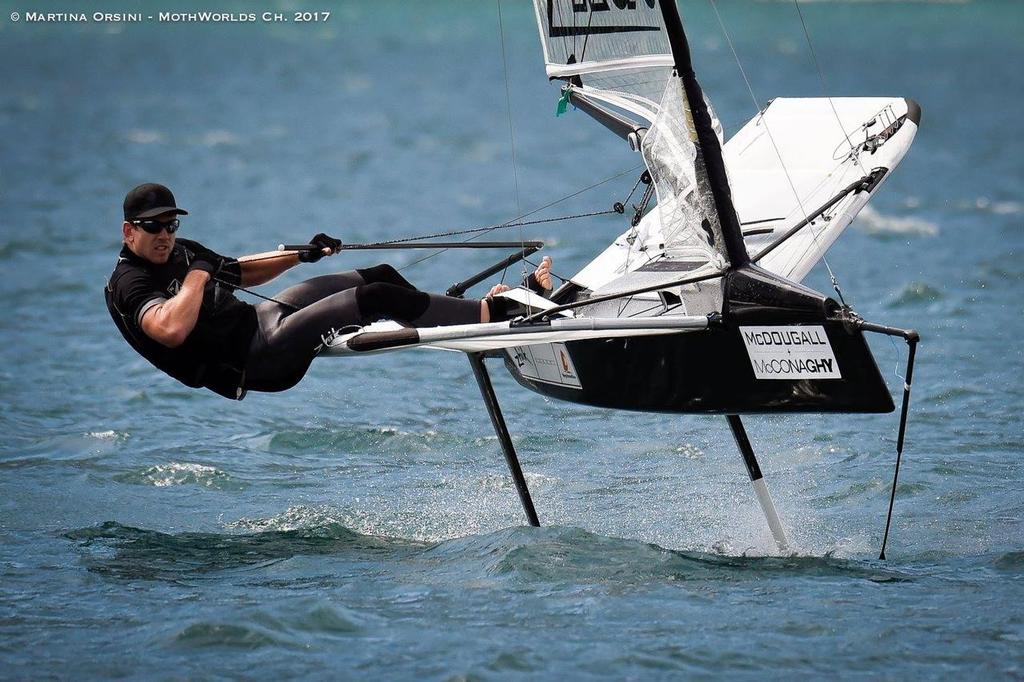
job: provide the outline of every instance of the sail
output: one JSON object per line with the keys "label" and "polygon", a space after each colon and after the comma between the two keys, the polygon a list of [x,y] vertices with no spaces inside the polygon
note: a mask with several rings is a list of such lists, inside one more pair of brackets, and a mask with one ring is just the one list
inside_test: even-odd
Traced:
{"label": "sail", "polygon": [[661,250],[666,260],[684,265],[676,270],[694,270],[706,267],[720,271],[726,269],[729,263],[720,221],[716,209],[703,159],[698,156],[692,119],[680,79],[672,77],[666,85],[658,116],[643,141],[642,152],[653,181],[658,200],[656,209],[660,218],[657,235],[662,241]]}
{"label": "sail", "polygon": [[653,119],[666,81],[670,77],[674,63],[662,13],[655,0],[534,0],[544,54],[547,76],[573,82],[592,95],[649,120]]}
{"label": "sail", "polygon": [[[566,80],[571,95],[577,93],[646,119],[639,146],[655,189],[657,220],[643,220],[627,237],[615,260],[599,258],[601,272],[584,271],[594,293],[612,293],[725,270],[731,265],[725,230],[735,230],[734,243],[741,240],[728,192],[721,155],[722,129],[689,68],[689,52],[673,0],[618,0],[534,0],[548,77]],[[723,207],[732,214],[724,229],[719,214]],[[709,161],[717,163],[718,173],[709,172]],[[691,96],[700,106],[695,109],[690,101]]]}

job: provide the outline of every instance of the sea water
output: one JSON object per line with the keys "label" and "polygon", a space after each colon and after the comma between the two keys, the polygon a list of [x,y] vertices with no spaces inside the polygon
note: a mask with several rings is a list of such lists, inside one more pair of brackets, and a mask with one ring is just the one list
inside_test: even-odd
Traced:
{"label": "sea water", "polygon": [[[130,351],[108,318],[101,291],[119,249],[120,201],[135,183],[164,182],[188,211],[180,233],[226,254],[258,253],[326,231],[352,244],[497,224],[629,170],[534,217],[606,210],[629,194],[640,158],[579,111],[556,118],[557,86],[547,83],[529,3],[458,2],[310,4],[150,4],[142,21],[92,20],[92,11],[125,11],[112,5],[89,8],[87,20],[29,21],[26,12],[69,12],[53,3],[4,3],[0,18],[0,268],[0,394],[0,679],[285,677],[399,679],[786,677],[792,674],[947,678],[1024,676],[1024,585],[1022,237],[1022,5],[1015,2],[817,2],[717,2],[743,72],[709,3],[681,2],[699,76],[730,135],[775,96],[910,96],[924,108],[921,129],[908,156],[828,256],[845,298],[869,319],[922,332],[906,447],[886,561],[877,560],[893,472],[897,415],[750,417],[746,425],[793,546],[784,556],[777,552],[723,418],[618,413],[551,401],[519,388],[496,362],[491,372],[544,527],[528,529],[466,359],[432,351],[318,362],[295,390],[233,402],[176,384]],[[390,260],[421,287],[439,291],[501,257],[500,252],[412,252],[350,253],[295,269],[259,291],[268,295],[309,276]],[[570,276],[627,226],[614,215],[493,232],[493,239],[545,239],[559,275]],[[906,344],[871,338],[878,364],[898,401],[905,370]],[[161,21],[158,12],[249,11],[282,13],[289,21]],[[822,267],[806,283],[835,295]],[[294,21],[294,12],[331,12],[327,20]]]}

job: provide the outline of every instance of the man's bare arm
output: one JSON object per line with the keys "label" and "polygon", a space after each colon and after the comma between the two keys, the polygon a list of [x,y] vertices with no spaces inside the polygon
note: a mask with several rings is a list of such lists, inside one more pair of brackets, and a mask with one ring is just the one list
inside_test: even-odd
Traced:
{"label": "man's bare arm", "polygon": [[241,269],[241,286],[257,286],[269,282],[287,270],[299,263],[297,252],[282,252],[274,251],[243,256],[238,259]]}
{"label": "man's bare arm", "polygon": [[[241,286],[255,286],[269,282],[292,267],[300,263],[298,252],[292,251],[272,251],[240,257],[238,261],[241,267]],[[335,254],[331,248],[322,248],[323,257]]]}
{"label": "man's bare arm", "polygon": [[210,275],[202,270],[192,270],[186,276],[180,290],[176,295],[162,303],[149,308],[143,315],[141,322],[142,329],[148,336],[164,346],[172,348],[180,346],[189,336],[196,324],[202,304],[205,284],[209,281]]}

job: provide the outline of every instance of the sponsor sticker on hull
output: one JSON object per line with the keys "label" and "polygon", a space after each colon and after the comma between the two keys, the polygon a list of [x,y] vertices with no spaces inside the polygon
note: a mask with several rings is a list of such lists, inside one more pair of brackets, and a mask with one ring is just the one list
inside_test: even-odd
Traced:
{"label": "sponsor sticker on hull", "polygon": [[756,379],[767,380],[842,379],[831,345],[823,326],[803,326],[743,326],[739,327]]}
{"label": "sponsor sticker on hull", "polygon": [[581,384],[570,356],[564,344],[559,343],[524,346],[517,346],[507,350],[521,375],[527,378],[542,382],[580,389]]}

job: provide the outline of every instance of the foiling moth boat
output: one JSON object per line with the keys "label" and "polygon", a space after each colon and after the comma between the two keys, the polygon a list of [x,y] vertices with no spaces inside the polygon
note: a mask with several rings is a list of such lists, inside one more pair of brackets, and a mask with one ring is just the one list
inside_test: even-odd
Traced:
{"label": "foiling moth boat", "polygon": [[[695,75],[687,40],[674,0],[534,0],[548,78],[561,84],[560,109],[572,104],[640,153],[646,168],[637,184],[645,189],[626,230],[546,300],[523,290],[511,292],[535,312],[509,322],[414,329],[384,322],[333,337],[322,354],[337,357],[429,347],[467,353],[530,523],[540,524],[483,359],[498,358],[521,386],[554,399],[614,409],[726,416],[779,549],[787,548],[787,540],[739,415],[771,413],[887,413],[895,407],[863,335],[867,330],[906,338],[909,354],[897,453],[899,470],[917,333],[866,322],[847,306],[800,283],[888,177],[913,142],[922,111],[913,100],[897,97],[774,99],[727,141]],[[542,246],[532,242],[511,257],[448,291],[453,295]]]}

